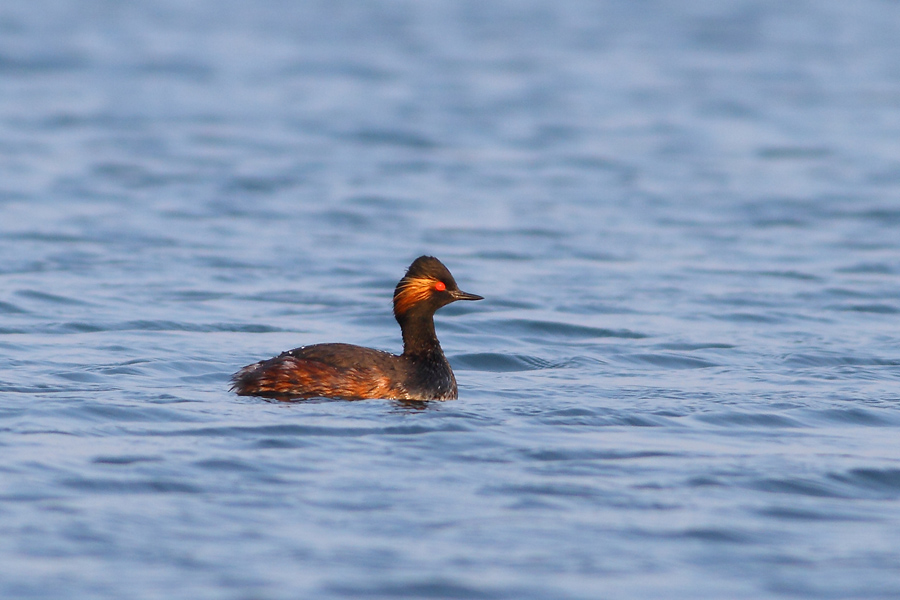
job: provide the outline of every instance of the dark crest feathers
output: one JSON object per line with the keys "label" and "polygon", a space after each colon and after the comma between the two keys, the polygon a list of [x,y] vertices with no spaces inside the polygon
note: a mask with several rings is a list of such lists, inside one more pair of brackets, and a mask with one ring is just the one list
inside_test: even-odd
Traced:
{"label": "dark crest feathers", "polygon": [[448,269],[436,258],[432,256],[419,256],[409,267],[404,278],[429,278],[439,280],[448,283],[455,282]]}

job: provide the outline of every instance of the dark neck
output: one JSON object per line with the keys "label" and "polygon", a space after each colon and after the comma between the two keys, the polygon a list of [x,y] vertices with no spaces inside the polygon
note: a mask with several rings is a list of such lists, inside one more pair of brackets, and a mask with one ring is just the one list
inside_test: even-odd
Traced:
{"label": "dark neck", "polygon": [[433,313],[408,313],[401,318],[397,318],[401,327],[404,346],[404,355],[413,358],[429,358],[435,356],[444,356],[434,330]]}

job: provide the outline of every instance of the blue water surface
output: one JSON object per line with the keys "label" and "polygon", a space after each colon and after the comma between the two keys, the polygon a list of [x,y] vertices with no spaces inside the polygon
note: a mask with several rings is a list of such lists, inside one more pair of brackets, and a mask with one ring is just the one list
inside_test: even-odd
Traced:
{"label": "blue water surface", "polygon": [[[885,1],[357,1],[4,1],[0,7],[0,597],[22,599],[165,599],[427,598],[508,599],[897,598],[900,585],[900,3]],[[414,257],[428,253],[443,259],[463,288],[487,299],[441,310],[436,328],[460,383],[460,400],[410,407],[386,400],[271,402],[228,393],[229,374],[246,364],[307,343],[338,341],[400,351],[399,331],[389,309],[393,286]]]}

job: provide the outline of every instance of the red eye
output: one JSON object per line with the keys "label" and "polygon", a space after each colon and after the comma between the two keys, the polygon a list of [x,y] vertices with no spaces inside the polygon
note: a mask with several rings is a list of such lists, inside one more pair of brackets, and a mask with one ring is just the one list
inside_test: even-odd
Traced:
{"label": "red eye", "polygon": [[446,286],[443,282],[439,281],[434,284],[434,289],[438,291],[444,291],[446,290]]}

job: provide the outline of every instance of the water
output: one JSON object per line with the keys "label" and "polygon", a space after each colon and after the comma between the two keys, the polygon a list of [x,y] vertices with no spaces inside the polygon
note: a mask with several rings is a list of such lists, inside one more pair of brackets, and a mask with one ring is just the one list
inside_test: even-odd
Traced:
{"label": "water", "polygon": [[[477,598],[496,599],[894,597],[900,596],[900,199],[900,6],[891,2],[352,2],[7,2],[0,9],[0,596],[7,598]],[[240,366],[305,343],[340,341],[399,351],[399,332],[390,314],[391,291],[411,259],[426,252],[442,258],[464,289],[488,298],[439,312],[436,328],[460,383],[460,400],[416,409],[388,401],[271,403],[228,393],[228,377]]]}

